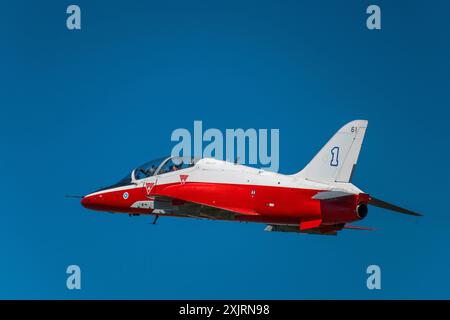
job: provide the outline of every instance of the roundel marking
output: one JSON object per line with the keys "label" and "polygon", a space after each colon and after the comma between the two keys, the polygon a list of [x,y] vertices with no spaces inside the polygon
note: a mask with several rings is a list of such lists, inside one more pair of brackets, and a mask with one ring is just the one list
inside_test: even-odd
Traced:
{"label": "roundel marking", "polygon": [[126,199],[124,200],[128,199],[129,196],[128,192],[124,192],[123,195],[123,199]]}

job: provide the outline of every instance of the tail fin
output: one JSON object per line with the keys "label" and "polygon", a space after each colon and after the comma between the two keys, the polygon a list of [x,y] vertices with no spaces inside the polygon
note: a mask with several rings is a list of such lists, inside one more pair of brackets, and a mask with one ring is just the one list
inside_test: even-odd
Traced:
{"label": "tail fin", "polygon": [[350,182],[359,155],[366,129],[368,124],[368,120],[355,120],[346,124],[338,131],[316,155],[305,168],[294,176],[321,182]]}

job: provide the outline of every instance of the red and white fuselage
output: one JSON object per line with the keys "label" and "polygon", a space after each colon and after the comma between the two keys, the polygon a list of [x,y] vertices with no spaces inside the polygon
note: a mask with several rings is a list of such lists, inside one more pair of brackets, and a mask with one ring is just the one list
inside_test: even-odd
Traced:
{"label": "red and white fuselage", "polygon": [[420,215],[413,212],[371,197],[359,189],[350,182],[358,157],[367,125],[366,120],[355,120],[342,127],[317,154],[305,168],[296,174],[286,175],[210,158],[205,158],[195,162],[189,159],[188,164],[173,157],[166,158],[157,163],[150,163],[136,169],[126,178],[115,185],[84,196],[81,202],[84,207],[95,210],[130,214],[134,215],[145,214],[160,216],[188,217],[266,223],[268,231],[300,232],[320,234],[334,234],[343,228],[358,229],[364,228],[345,225],[366,217],[368,204],[411,215]]}
{"label": "red and white fuselage", "polygon": [[[271,224],[285,224],[301,226],[305,228],[341,224],[360,219],[355,208],[362,202],[367,204],[368,197],[351,184],[341,184],[337,183],[333,185],[311,181],[294,175],[284,175],[215,159],[206,158],[200,160],[192,167],[164,173],[135,181],[129,185],[99,191],[86,196],[82,200],[83,206],[95,210],[136,214],[152,214],[259,222]],[[338,202],[317,200],[313,198],[319,192],[340,190],[355,194],[350,197],[341,198]],[[191,211],[198,209],[195,205],[210,207],[211,214]]]}

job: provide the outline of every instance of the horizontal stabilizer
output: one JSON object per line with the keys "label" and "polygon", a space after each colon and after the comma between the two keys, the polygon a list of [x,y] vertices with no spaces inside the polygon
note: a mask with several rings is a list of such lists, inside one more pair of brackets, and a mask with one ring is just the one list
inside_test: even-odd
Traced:
{"label": "horizontal stabilizer", "polygon": [[422,216],[421,214],[405,209],[400,207],[381,200],[371,197],[370,198],[368,203],[371,205],[381,208],[385,209],[404,214],[416,216]]}
{"label": "horizontal stabilizer", "polygon": [[354,194],[346,192],[340,191],[323,191],[325,192],[320,192],[313,196],[312,199],[321,200],[325,200],[334,199],[342,197],[353,195]]}

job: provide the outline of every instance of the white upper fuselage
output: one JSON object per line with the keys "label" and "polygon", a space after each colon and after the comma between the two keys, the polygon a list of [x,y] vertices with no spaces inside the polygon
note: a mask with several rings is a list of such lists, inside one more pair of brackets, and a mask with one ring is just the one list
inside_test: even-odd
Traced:
{"label": "white upper fuselage", "polygon": [[319,182],[310,180],[293,175],[286,175],[220,160],[209,158],[203,158],[192,167],[145,178],[140,180],[135,180],[133,185],[117,187],[92,193],[89,196],[108,192],[140,188],[142,184],[153,183],[160,185],[176,183],[180,181],[180,175],[188,175],[187,181],[191,182],[212,183],[247,185],[263,186],[296,188],[318,190],[338,190],[356,194],[363,192],[351,183],[326,182]]}

